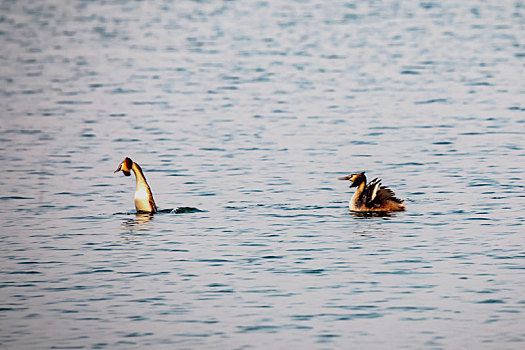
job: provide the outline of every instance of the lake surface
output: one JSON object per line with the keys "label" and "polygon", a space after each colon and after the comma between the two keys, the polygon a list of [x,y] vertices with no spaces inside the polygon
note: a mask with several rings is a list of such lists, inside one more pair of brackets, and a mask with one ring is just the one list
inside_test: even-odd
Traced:
{"label": "lake surface", "polygon": [[[0,346],[5,349],[70,348],[283,349],[393,349],[521,349],[525,348],[524,199],[525,143],[525,7],[521,1],[234,1],[5,1],[0,3],[0,159],[2,163],[0,257]],[[369,179],[379,177],[406,202],[407,211],[386,216],[365,217],[349,213],[347,204],[353,190],[336,178],[366,169]],[[142,166],[162,213],[136,216],[133,201],[135,179],[112,173],[127,155]],[[169,211],[179,207],[197,207],[201,212],[176,214]]]}

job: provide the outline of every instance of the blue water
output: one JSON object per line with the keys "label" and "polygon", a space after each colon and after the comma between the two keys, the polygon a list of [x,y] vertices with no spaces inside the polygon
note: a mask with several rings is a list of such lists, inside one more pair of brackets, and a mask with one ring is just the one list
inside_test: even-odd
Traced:
{"label": "blue water", "polygon": [[[519,349],[525,348],[524,201],[525,141],[525,7],[521,1],[269,1],[5,1],[0,2],[0,189],[2,229],[0,235],[0,347],[8,349],[66,348],[288,349],[292,348]],[[407,211],[379,218],[349,214],[347,204],[353,190],[336,178],[365,169],[370,178],[379,177],[406,202]],[[142,166],[162,213],[136,216],[133,204],[134,178],[112,173],[126,155]],[[180,207],[196,207],[203,211],[177,214],[171,210]]]}

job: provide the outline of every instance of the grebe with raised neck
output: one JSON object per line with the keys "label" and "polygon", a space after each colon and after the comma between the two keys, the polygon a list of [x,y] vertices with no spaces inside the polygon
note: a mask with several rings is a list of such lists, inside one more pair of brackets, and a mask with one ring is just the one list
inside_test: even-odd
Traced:
{"label": "grebe with raised neck", "polygon": [[353,174],[344,177],[340,177],[339,180],[348,180],[352,182],[351,187],[357,187],[356,191],[349,202],[349,210],[357,212],[378,212],[405,211],[404,201],[396,197],[393,191],[385,186],[381,186],[381,179],[376,178],[367,185],[365,172]]}
{"label": "grebe with raised neck", "polygon": [[123,162],[119,165],[117,169],[114,173],[122,171],[125,176],[130,176],[132,171],[134,172],[136,179],[136,188],[134,196],[135,205],[137,212],[152,213],[156,213],[157,209],[151,190],[147,182],[143,172],[141,168],[137,163],[133,162],[130,158],[126,157]]}

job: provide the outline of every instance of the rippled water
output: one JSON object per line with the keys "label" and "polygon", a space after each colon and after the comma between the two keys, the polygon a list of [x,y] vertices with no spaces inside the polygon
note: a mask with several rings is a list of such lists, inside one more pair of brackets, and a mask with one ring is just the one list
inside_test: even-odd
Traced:
{"label": "rippled water", "polygon": [[[54,348],[414,348],[522,349],[525,341],[524,217],[525,123],[524,57],[525,9],[522,1],[376,1],[362,2],[292,1],[6,1],[0,3],[1,204],[1,281],[0,346],[15,349]],[[346,206],[352,191],[336,177],[363,170],[384,180],[408,206],[406,212],[380,217],[350,215]],[[133,206],[134,179],[112,173],[126,155],[142,165],[162,213],[136,216]],[[198,207],[202,212],[170,214],[177,207]]]}

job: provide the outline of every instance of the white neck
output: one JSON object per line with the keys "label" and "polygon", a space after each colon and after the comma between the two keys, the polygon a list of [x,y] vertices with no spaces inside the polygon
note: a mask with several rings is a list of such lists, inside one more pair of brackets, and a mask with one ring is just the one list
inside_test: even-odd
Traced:
{"label": "white neck", "polygon": [[157,210],[150,188],[142,171],[139,165],[133,162],[132,169],[135,175],[136,179],[136,189],[134,197],[135,201],[135,206],[137,211],[152,212],[156,212]]}

